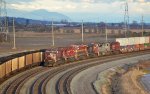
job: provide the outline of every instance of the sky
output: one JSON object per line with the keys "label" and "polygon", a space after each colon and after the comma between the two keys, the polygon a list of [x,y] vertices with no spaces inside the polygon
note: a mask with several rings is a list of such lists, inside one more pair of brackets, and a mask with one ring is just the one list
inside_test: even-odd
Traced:
{"label": "sky", "polygon": [[[98,21],[115,22],[119,22],[123,21],[124,14],[125,0],[6,0],[7,4],[7,7],[11,9],[14,9],[26,11],[32,11],[40,9],[44,9],[50,12],[58,12],[68,16],[69,17],[74,21],[83,21],[81,20],[94,22]],[[132,22],[133,20],[140,21],[141,19],[141,17],[143,14],[145,22],[150,23],[150,0],[127,0],[127,1],[129,5],[129,10],[130,22]]]}

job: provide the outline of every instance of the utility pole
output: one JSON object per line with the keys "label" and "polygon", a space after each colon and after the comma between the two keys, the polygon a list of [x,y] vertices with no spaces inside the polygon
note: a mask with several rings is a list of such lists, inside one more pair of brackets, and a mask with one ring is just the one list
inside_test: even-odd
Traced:
{"label": "utility pole", "polygon": [[107,23],[105,23],[105,30],[106,40],[105,40],[107,44],[108,40],[107,29]]}
{"label": "utility pole", "polygon": [[13,33],[14,37],[13,44],[13,48],[11,49],[16,49],[16,40],[15,27],[15,19],[13,17]]}
{"label": "utility pole", "polygon": [[142,22],[141,20],[142,28],[142,38],[144,35],[144,25],[143,14],[142,16]]}
{"label": "utility pole", "polygon": [[125,37],[128,37],[129,35],[128,36],[129,32],[129,19],[128,6],[128,2],[126,0],[125,4],[125,8],[124,21],[124,25],[125,33]]}
{"label": "utility pole", "polygon": [[82,21],[82,44],[84,41],[84,30],[83,23],[83,19]]}
{"label": "utility pole", "polygon": [[8,41],[9,28],[8,25],[8,17],[6,20],[6,41]]}
{"label": "utility pole", "polygon": [[51,26],[52,30],[52,46],[55,46],[54,33],[53,22],[53,18],[52,20],[52,24],[51,22],[52,28]]}

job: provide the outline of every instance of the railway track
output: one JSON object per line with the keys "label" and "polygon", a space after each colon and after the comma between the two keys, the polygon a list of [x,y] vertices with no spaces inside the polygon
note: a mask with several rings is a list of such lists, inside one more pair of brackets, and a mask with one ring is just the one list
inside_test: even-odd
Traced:
{"label": "railway track", "polygon": [[145,54],[149,54],[150,52],[148,51],[140,51],[142,52],[137,52],[124,54],[108,56],[96,58],[94,58],[86,60],[80,61],[76,63],[62,65],[58,67],[51,68],[47,67],[43,67],[35,70],[33,70],[30,72],[28,74],[19,76],[19,77],[7,85],[1,93],[4,94],[21,94],[20,92],[22,88],[23,85],[31,78],[45,71],[47,71],[44,73],[35,80],[32,84],[30,88],[30,93],[28,94],[45,94],[47,93],[46,90],[47,83],[56,75],[62,72],[71,68],[74,68],[69,71],[68,71],[62,75],[57,82],[55,89],[57,94],[73,94],[71,93],[70,84],[71,82],[74,77],[75,76],[80,72],[94,66],[100,65],[100,64],[115,60],[131,57],[137,56]]}
{"label": "railway track", "polygon": [[16,79],[9,83],[10,84],[6,86],[5,89],[3,89],[1,93],[4,94],[19,94],[19,91],[23,84],[32,77],[33,77],[39,73],[43,71],[47,70],[47,68],[38,68],[34,70],[33,70],[26,74],[24,74],[20,76]]}

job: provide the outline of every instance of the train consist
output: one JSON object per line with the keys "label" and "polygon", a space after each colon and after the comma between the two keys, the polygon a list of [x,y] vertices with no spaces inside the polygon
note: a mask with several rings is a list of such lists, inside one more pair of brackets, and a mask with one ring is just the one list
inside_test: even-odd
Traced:
{"label": "train consist", "polygon": [[102,43],[93,43],[87,44],[75,45],[71,45],[67,47],[61,47],[53,49],[48,49],[45,51],[45,55],[44,64],[46,66],[50,65],[54,66],[59,64],[62,63],[73,61],[81,59],[85,59],[85,58],[108,55],[112,54],[125,53],[130,52],[143,50],[150,49],[150,37],[131,37],[129,38],[116,38],[114,42]]}

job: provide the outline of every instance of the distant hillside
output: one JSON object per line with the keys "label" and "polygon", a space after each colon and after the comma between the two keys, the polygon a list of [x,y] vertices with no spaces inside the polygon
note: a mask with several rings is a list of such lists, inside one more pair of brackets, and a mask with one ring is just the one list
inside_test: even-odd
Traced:
{"label": "distant hillside", "polygon": [[53,19],[55,21],[60,21],[58,22],[63,21],[68,21],[71,19],[65,15],[64,15],[60,13],[54,12],[50,12],[42,9],[29,12],[27,11],[23,11],[12,9],[8,9],[7,12],[8,12],[8,16],[13,17],[27,18],[30,19],[38,20],[51,21]]}

